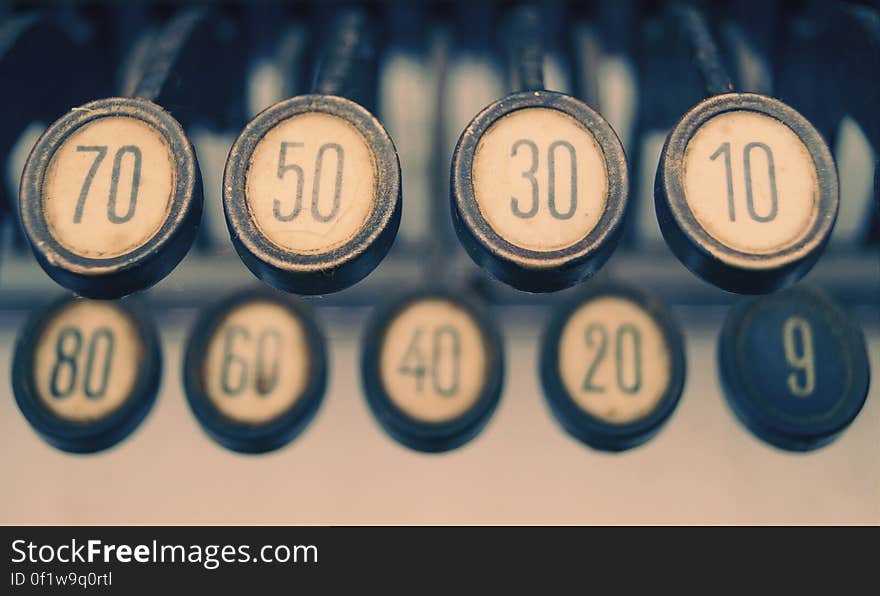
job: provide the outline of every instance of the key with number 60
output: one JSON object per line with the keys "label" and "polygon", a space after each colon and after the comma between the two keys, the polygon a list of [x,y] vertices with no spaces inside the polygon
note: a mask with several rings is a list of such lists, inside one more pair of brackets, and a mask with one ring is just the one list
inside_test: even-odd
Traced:
{"label": "key with number 60", "polygon": [[310,310],[292,297],[264,288],[238,292],[223,299],[202,313],[188,340],[183,370],[184,387],[191,409],[208,434],[229,449],[246,453],[259,453],[281,448],[302,432],[316,414],[324,395],[327,374],[326,353],[323,337],[314,321]]}

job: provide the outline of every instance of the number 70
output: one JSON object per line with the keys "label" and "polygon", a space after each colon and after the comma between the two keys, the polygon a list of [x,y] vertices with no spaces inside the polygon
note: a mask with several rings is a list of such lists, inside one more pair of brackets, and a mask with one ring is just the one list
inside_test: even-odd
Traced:
{"label": "number 70", "polygon": [[[114,224],[120,224],[130,221],[134,215],[136,208],[141,176],[142,160],[142,153],[139,147],[132,145],[126,145],[121,147],[116,151],[113,162],[107,208],[107,219]],[[104,146],[77,146],[76,152],[95,152],[95,158],[86,176],[77,201],[72,223],[81,223],[86,199],[97,172],[106,156],[108,147]],[[128,154],[132,155],[133,162],[131,187],[128,208],[126,212],[120,216],[117,212],[117,198],[120,174],[123,158]]]}

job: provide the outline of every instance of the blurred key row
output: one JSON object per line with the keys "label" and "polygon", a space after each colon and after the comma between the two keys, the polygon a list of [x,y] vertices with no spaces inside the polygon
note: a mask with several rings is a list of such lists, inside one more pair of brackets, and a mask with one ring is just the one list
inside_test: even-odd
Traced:
{"label": "blurred key row", "polygon": [[[202,310],[189,333],[182,363],[163,363],[160,337],[146,300],[97,301],[67,296],[34,310],[19,332],[12,369],[12,384],[19,409],[38,434],[61,450],[77,453],[102,451],[128,438],[148,414],[159,392],[163,365],[181,369],[180,381],[192,412],[209,436],[232,451],[260,453],[282,448],[305,431],[321,407],[329,374],[336,374],[326,340],[308,305],[287,295],[260,287],[229,294]],[[548,409],[567,433],[590,447],[606,451],[623,451],[642,444],[661,431],[675,411],[688,378],[685,364],[686,338],[669,308],[654,295],[629,285],[592,282],[560,307],[548,311],[537,366]],[[732,308],[718,337],[718,378],[732,413],[760,439],[783,450],[810,451],[832,442],[856,419],[868,395],[870,373],[863,334],[828,294],[802,285],[767,296],[743,299]],[[402,445],[424,452],[443,452],[460,447],[480,434],[504,399],[505,343],[485,303],[474,295],[436,287],[390,297],[374,311],[362,334],[360,375],[364,396],[379,426]]]}

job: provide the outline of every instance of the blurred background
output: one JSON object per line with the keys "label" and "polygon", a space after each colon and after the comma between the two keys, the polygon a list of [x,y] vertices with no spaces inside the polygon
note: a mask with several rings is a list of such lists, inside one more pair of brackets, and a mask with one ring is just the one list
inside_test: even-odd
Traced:
{"label": "blurred background", "polygon": [[[643,447],[616,456],[591,450],[565,434],[545,405],[537,373],[539,336],[554,306],[572,291],[538,297],[494,283],[460,248],[449,219],[449,161],[462,129],[481,108],[510,91],[497,33],[505,4],[489,2],[374,2],[382,42],[366,98],[395,141],[402,165],[404,208],[401,229],[390,255],[360,284],[330,296],[308,298],[328,339],[330,374],[327,395],[317,418],[299,438],[279,452],[255,457],[229,453],[204,434],[185,403],[180,375],[185,337],[198,312],[226,293],[257,283],[231,247],[222,211],[221,176],[229,147],[248,119],[280,99],[309,91],[322,25],[337,3],[274,2],[168,3],[10,2],[0,7],[0,88],[4,89],[0,127],[3,217],[0,250],[0,465],[0,523],[103,523],[271,523],[880,523],[880,385],[875,380],[863,412],[837,442],[812,454],[789,454],[765,445],[739,424],[722,398],[715,355],[717,337],[733,296],[697,279],[678,262],[663,242],[654,213],[653,180],[661,145],[675,121],[702,98],[700,80],[680,32],[662,2],[608,1],[544,3],[546,87],[580,97],[598,109],[616,129],[628,154],[632,204],[624,240],[598,277],[628,282],[655,293],[672,306],[686,338],[687,376],[683,399],[667,426]],[[138,58],[167,20],[196,5],[210,11],[204,27],[187,44],[160,103],[183,123],[198,155],[205,186],[205,211],[196,244],[175,272],[146,293],[163,339],[164,374],[157,405],[139,429],[111,451],[89,456],[69,456],[50,447],[31,429],[15,405],[9,381],[14,340],[30,309],[61,292],[36,264],[16,221],[18,179],[29,150],[46,125],[71,108],[92,99],[124,94],[138,74]],[[739,90],[772,94],[802,112],[826,138],[837,160],[841,186],[840,213],[830,244],[805,282],[826,289],[862,327],[874,376],[880,375],[880,215],[874,166],[880,154],[880,15],[872,3],[700,2]],[[393,293],[436,278],[439,270],[445,283],[486,299],[505,339],[507,374],[500,407],[484,432],[461,449],[442,455],[422,455],[398,445],[374,422],[360,388],[361,330],[370,311]]]}

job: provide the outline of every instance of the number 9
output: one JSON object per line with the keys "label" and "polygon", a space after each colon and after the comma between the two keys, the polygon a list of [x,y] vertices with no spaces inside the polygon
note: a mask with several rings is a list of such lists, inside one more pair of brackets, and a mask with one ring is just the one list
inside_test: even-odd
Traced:
{"label": "number 9", "polygon": [[[794,372],[790,373],[786,380],[789,391],[796,397],[807,397],[812,394],[815,388],[815,364],[812,331],[808,321],[797,316],[787,318],[783,326],[783,344],[786,361],[791,367],[802,371],[802,377]],[[801,349],[797,350],[798,344]]]}

